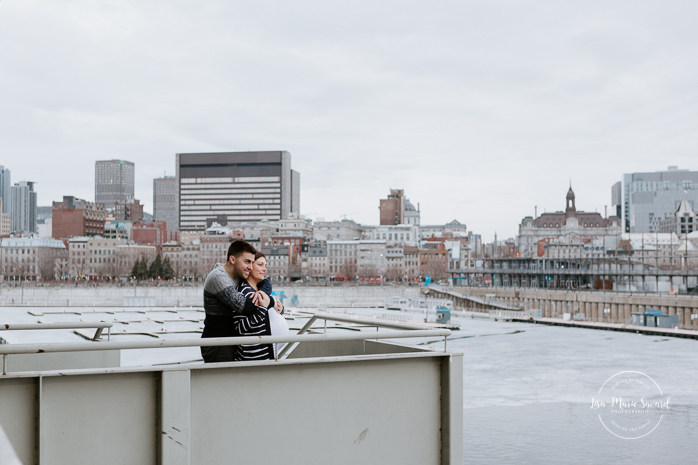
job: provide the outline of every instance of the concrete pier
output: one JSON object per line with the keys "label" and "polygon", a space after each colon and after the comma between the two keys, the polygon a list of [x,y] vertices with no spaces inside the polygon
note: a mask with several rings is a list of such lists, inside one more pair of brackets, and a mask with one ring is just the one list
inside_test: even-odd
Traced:
{"label": "concrete pier", "polygon": [[540,310],[542,318],[561,319],[565,313],[569,313],[571,320],[626,325],[630,323],[631,313],[639,312],[643,313],[649,307],[656,308],[669,315],[679,314],[679,329],[695,329],[691,314],[698,314],[698,296],[658,294],[620,293],[615,292],[518,289],[478,288],[429,286],[429,292],[438,297],[453,299],[454,307],[469,311],[476,311],[489,308],[482,305],[472,305],[470,299],[463,297],[468,296],[484,297],[486,295],[494,295],[497,302],[506,302],[523,310]]}

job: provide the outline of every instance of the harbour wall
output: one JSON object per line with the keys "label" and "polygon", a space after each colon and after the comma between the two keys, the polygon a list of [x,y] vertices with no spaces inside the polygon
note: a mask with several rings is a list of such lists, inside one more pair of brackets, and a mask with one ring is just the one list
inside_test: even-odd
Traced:
{"label": "harbour wall", "polygon": [[496,302],[511,305],[520,305],[522,310],[540,310],[540,316],[544,318],[563,318],[564,313],[570,314],[570,318],[588,321],[625,324],[631,320],[631,313],[638,312],[643,313],[649,306],[669,315],[678,315],[679,327],[686,329],[695,329],[695,320],[690,319],[692,314],[698,314],[698,296],[604,292],[593,292],[554,290],[479,288],[457,287],[446,287],[440,291],[438,287],[433,286],[429,288],[431,294],[453,300],[455,307],[470,310],[486,309],[487,306],[454,295],[461,294],[485,298],[493,295]]}
{"label": "harbour wall", "polygon": [[[154,286],[123,287],[111,286],[79,287],[69,286],[20,286],[14,287],[4,286],[0,287],[0,306],[96,306],[164,306],[168,307],[181,306],[203,307],[203,286],[177,287],[160,287]],[[275,292],[283,291],[285,296],[284,302],[286,306],[319,307],[375,307],[389,304],[394,296],[409,298],[420,298],[420,286],[344,286],[275,286]]]}

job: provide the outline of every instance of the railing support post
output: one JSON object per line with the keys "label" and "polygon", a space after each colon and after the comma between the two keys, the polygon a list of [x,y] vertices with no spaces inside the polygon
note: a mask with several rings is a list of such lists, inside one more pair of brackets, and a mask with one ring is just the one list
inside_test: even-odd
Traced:
{"label": "railing support post", "polygon": [[161,375],[160,398],[160,412],[161,434],[159,434],[161,463],[169,465],[190,465],[190,431],[191,391],[190,370],[184,371],[164,371]]}

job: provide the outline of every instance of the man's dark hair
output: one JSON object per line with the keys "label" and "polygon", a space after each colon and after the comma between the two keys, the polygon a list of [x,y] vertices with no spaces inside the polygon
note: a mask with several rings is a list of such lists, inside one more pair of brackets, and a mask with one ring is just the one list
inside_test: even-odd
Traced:
{"label": "man's dark hair", "polygon": [[234,240],[230,245],[228,249],[226,261],[229,261],[230,256],[234,256],[237,259],[245,252],[253,254],[256,254],[256,249],[249,243],[243,240]]}

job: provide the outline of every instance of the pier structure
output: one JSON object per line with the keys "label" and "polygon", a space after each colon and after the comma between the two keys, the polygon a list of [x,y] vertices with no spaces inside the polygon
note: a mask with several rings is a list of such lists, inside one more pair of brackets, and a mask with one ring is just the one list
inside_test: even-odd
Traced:
{"label": "pier structure", "polygon": [[[631,313],[643,313],[649,308],[657,309],[665,314],[678,316],[678,328],[693,330],[698,329],[696,323],[698,319],[698,296],[674,295],[651,293],[583,292],[567,290],[534,289],[479,288],[428,286],[429,295],[441,298],[450,298],[457,310],[493,312],[498,312],[503,304],[513,307],[517,307],[522,314],[532,315],[535,310],[539,318],[551,318],[560,319],[567,318],[571,321],[586,321],[630,325]],[[482,299],[481,302],[474,301],[473,297]]]}
{"label": "pier structure", "polygon": [[698,269],[690,265],[689,260],[682,256],[677,256],[661,262],[658,257],[633,257],[629,256],[620,256],[585,258],[497,258],[477,260],[475,267],[449,270],[455,286],[473,287],[478,286],[577,290],[584,289],[648,292],[666,291],[685,292],[698,286]]}

